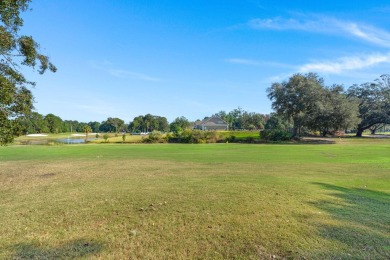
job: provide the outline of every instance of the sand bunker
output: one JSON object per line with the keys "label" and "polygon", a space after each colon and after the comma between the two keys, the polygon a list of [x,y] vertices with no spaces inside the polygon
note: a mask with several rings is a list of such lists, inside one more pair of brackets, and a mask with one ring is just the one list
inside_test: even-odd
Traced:
{"label": "sand bunker", "polygon": [[[72,136],[83,136],[83,137],[87,135],[85,134],[72,134]],[[89,135],[96,135],[96,133],[89,133]]]}
{"label": "sand bunker", "polygon": [[29,134],[26,136],[33,137],[45,137],[49,135],[45,134]]}

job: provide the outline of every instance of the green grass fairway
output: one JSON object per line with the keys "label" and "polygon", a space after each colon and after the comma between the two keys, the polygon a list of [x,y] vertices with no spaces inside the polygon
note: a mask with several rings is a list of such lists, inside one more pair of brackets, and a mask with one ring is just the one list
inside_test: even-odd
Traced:
{"label": "green grass fairway", "polygon": [[164,144],[153,145],[135,144],[104,144],[0,147],[0,259],[67,259],[71,258],[114,259],[232,259],[302,258],[309,259],[390,259],[390,139],[339,139],[335,144],[276,144],[270,145],[216,144],[194,145]]}

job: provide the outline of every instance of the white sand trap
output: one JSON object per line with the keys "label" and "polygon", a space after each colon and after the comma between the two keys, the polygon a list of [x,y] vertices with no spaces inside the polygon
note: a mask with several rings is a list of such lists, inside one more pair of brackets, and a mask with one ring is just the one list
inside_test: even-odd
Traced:
{"label": "white sand trap", "polygon": [[[86,136],[86,134],[72,134],[72,136],[80,136],[78,137],[82,136],[82,137]],[[89,133],[88,135],[96,135],[96,133]]]}
{"label": "white sand trap", "polygon": [[33,137],[45,137],[49,135],[44,134],[29,134],[26,136]]}

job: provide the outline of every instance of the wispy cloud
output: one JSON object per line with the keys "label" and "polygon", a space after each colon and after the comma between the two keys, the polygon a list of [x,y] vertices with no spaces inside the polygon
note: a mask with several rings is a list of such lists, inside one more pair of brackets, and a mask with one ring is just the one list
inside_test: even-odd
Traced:
{"label": "wispy cloud", "polygon": [[333,60],[325,60],[315,61],[301,65],[294,65],[286,64],[275,62],[263,62],[254,60],[244,59],[227,59],[224,61],[231,63],[247,65],[258,65],[280,67],[287,68],[291,69],[291,73],[286,73],[278,75],[277,78],[270,78],[271,81],[274,81],[296,72],[304,73],[309,72],[314,72],[332,74],[338,74],[350,71],[357,71],[372,67],[383,64],[390,63],[390,53],[381,54],[376,52],[375,54],[365,55],[360,55],[340,57]]}
{"label": "wispy cloud", "polygon": [[324,61],[314,62],[303,65],[298,68],[299,72],[312,72],[310,71],[318,72],[334,74],[338,74],[347,71],[360,70],[384,63],[390,63],[390,53],[385,54],[375,54],[363,56],[358,56],[342,57],[337,59],[333,61]]}
{"label": "wispy cloud", "polygon": [[260,61],[251,59],[235,58],[224,59],[225,62],[230,63],[243,65],[262,66],[268,66],[284,68],[294,68],[291,65],[277,62],[267,61]]}
{"label": "wispy cloud", "polygon": [[370,26],[358,25],[360,24],[352,23],[340,23],[339,25],[345,32],[349,33],[354,36],[363,40],[376,44],[387,47],[390,47],[390,33],[386,31]]}
{"label": "wispy cloud", "polygon": [[129,78],[147,81],[151,81],[156,82],[161,81],[161,79],[149,76],[149,75],[144,74],[130,71],[118,69],[112,69],[108,70],[109,74],[115,77],[122,78]]}
{"label": "wispy cloud", "polygon": [[253,19],[248,22],[248,26],[251,28],[256,29],[262,29],[285,30],[293,30],[312,31],[325,30],[318,25],[320,25],[318,21],[301,21],[293,18],[287,19],[279,17],[274,17],[276,18],[258,19]]}
{"label": "wispy cloud", "polygon": [[150,81],[157,82],[162,81],[161,79],[142,73],[121,69],[114,68],[114,64],[109,61],[105,60],[103,61],[90,61],[89,63],[92,68],[103,71],[114,77],[121,78],[130,79],[134,79],[146,81]]}
{"label": "wispy cloud", "polygon": [[390,47],[390,32],[376,27],[355,22],[346,21],[324,16],[302,16],[304,17],[299,19],[295,18],[288,18],[288,19],[279,17],[264,19],[253,19],[248,22],[248,26],[253,29],[290,30],[294,30],[321,33],[326,33],[342,35],[348,35],[371,43],[386,47]]}
{"label": "wispy cloud", "polygon": [[261,64],[257,61],[248,59],[236,58],[228,58],[230,59],[225,59],[225,62],[238,64],[249,65],[257,65]]}

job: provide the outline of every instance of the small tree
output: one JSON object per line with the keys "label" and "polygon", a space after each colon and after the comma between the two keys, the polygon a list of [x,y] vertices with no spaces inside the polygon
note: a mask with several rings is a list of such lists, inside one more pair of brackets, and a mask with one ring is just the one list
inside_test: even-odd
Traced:
{"label": "small tree", "polygon": [[108,142],[109,135],[108,134],[104,134],[103,137],[103,139],[106,141],[104,142]]}
{"label": "small tree", "polygon": [[88,134],[92,132],[92,130],[90,126],[89,125],[85,125],[83,128],[83,133],[84,131],[86,135],[85,140],[85,142],[87,142],[88,136]]}

